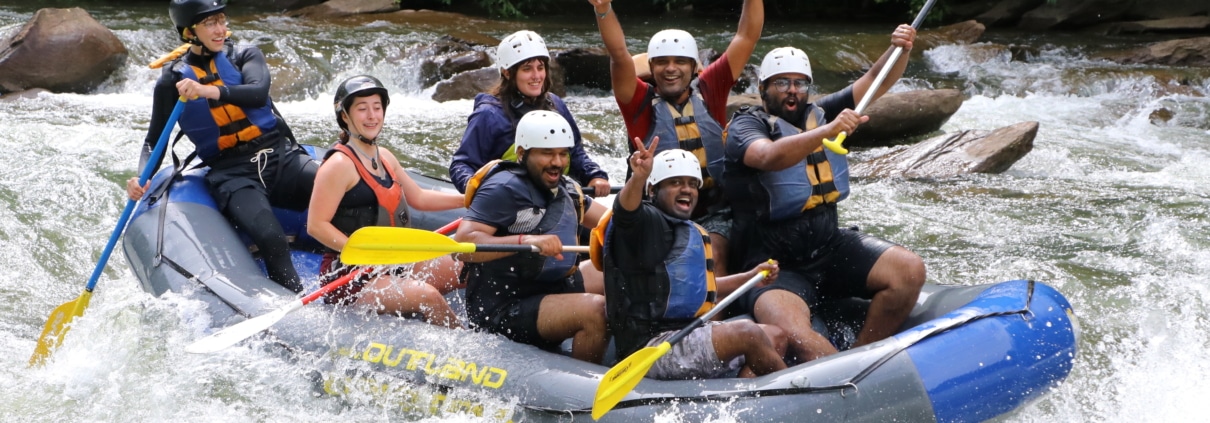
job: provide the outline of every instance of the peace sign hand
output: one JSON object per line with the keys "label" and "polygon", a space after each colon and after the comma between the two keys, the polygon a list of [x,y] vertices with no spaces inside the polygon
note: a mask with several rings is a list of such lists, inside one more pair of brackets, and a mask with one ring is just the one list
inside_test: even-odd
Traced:
{"label": "peace sign hand", "polygon": [[632,178],[638,178],[645,182],[651,172],[653,164],[653,158],[660,138],[657,136],[652,139],[651,145],[645,148],[640,138],[636,137],[634,139],[635,152],[629,158],[629,164],[633,172]]}

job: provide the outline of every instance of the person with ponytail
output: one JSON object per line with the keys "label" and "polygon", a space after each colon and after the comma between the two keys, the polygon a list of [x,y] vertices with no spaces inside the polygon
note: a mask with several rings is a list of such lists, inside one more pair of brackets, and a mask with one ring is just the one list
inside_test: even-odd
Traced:
{"label": "person with ponytail", "polygon": [[[409,222],[409,206],[422,212],[463,208],[463,195],[422,189],[410,177],[393,154],[378,143],[384,124],[385,111],[390,102],[388,91],[378,79],[368,75],[359,75],[346,79],[338,85],[334,100],[336,121],[340,129],[339,140],[326,155],[317,175],[311,199],[307,224],[309,233],[327,248],[321,263],[321,286],[357,269],[339,262],[339,254],[353,232],[365,226],[384,226],[407,227]],[[420,314],[430,323],[451,328],[462,327],[443,295],[458,288],[459,264],[448,256],[410,265],[375,267],[324,298],[328,303],[357,305],[369,308],[381,314]]]}
{"label": "person with ponytail", "polygon": [[[178,99],[183,97],[186,101],[178,123],[181,132],[190,139],[201,164],[210,168],[205,178],[218,209],[231,220],[234,226],[248,234],[265,264],[270,279],[299,293],[304,288],[291,259],[288,239],[272,210],[274,206],[303,211],[308,204],[318,164],[295,142],[289,129],[274,107],[270,95],[270,73],[263,54],[255,45],[234,45],[229,38],[225,0],[170,0],[169,12],[177,38],[189,44],[186,51],[163,65],[153,93],[153,109],[138,168],[145,167]],[[136,176],[126,182],[128,198],[141,200],[150,184],[140,185]],[[192,156],[182,166],[189,165]]]}

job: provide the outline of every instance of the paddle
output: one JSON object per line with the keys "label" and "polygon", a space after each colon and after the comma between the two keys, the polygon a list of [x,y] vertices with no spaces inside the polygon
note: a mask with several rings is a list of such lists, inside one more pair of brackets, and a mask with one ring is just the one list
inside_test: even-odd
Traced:
{"label": "paddle", "polygon": [[[888,75],[890,70],[898,60],[903,51],[903,47],[896,47],[871,85],[854,111],[860,115],[873,99],[875,93]],[[847,136],[847,132],[842,132],[833,140],[823,140],[822,142],[825,147],[835,153],[844,155],[849,152],[841,145]],[[914,29],[918,28],[936,0],[928,0],[922,8],[911,25]]]}
{"label": "paddle", "polygon": [[[287,315],[337,289],[345,285],[368,269],[362,268],[341,277],[336,280],[305,296],[289,303],[273,311],[226,328],[192,343],[185,348],[186,353],[205,354],[216,352],[229,347],[262,331],[274,325]],[[433,232],[417,231],[436,235],[445,239],[445,234],[456,229],[463,219],[459,218]],[[403,261],[396,264],[404,264]]]}
{"label": "paddle", "polygon": [[702,326],[729,305],[765,278],[768,274],[768,270],[764,270],[747,281],[705,314],[657,346],[644,348],[632,354],[614,366],[602,376],[595,395],[592,411],[593,420],[597,420],[609,411],[642,380],[656,361],[694,330]]}
{"label": "paddle", "polygon": [[[451,253],[498,252],[538,252],[538,247],[525,244],[483,244],[461,243],[442,235],[427,231],[405,228],[369,226],[359,229],[352,234],[341,253],[341,261],[347,264],[366,265],[378,265],[417,262],[439,257]],[[588,253],[588,246],[563,246],[563,252]]]}
{"label": "paddle", "polygon": [[[29,361],[30,366],[42,365],[56,347],[60,345],[74,318],[83,314],[90,301],[92,293],[118,240],[130,218],[136,202],[135,200],[128,200],[83,292],[77,299],[61,304],[52,311],[39,338],[34,352]],[[144,185],[154,172],[167,145],[169,137],[184,108],[185,100],[182,96],[178,101],[170,115],[149,159],[139,177],[139,186]]]}

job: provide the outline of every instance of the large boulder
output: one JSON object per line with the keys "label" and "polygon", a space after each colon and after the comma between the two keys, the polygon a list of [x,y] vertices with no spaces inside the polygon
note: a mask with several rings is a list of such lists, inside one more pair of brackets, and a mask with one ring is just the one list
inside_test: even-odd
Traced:
{"label": "large boulder", "polygon": [[866,161],[852,164],[850,173],[854,178],[874,177],[941,178],[973,173],[1002,173],[1031,151],[1039,126],[1038,122],[1023,122],[992,131],[966,130],[953,134],[936,137],[915,145],[896,150],[888,154]]}
{"label": "large boulder", "polygon": [[861,125],[845,142],[847,147],[868,147],[894,145],[912,137],[927,134],[937,130],[960,108],[965,98],[960,91],[953,89],[942,89],[938,90],[921,90],[886,94],[870,104],[864,112],[871,120]]}
{"label": "large boulder", "polygon": [[92,18],[87,12],[79,8],[65,9],[42,9],[36,12],[32,19],[9,37],[0,41],[0,92],[15,92],[37,87],[56,92],[86,93],[94,89],[124,65],[128,56],[128,50],[111,31]]}

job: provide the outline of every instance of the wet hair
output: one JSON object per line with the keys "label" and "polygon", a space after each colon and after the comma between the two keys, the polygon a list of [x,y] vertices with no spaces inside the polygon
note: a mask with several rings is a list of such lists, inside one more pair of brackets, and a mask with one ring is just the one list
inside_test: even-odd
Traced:
{"label": "wet hair", "polygon": [[507,72],[501,72],[501,82],[490,94],[499,99],[504,106],[505,111],[511,119],[516,120],[521,117],[513,115],[512,109],[527,99],[519,91],[516,86],[515,78],[520,68],[536,59],[542,62],[548,71],[543,83],[543,87],[538,99],[539,104],[535,104],[535,109],[553,111],[554,107],[549,100],[548,94],[552,85],[549,73],[550,66],[548,57],[534,57],[522,61],[509,68]]}

